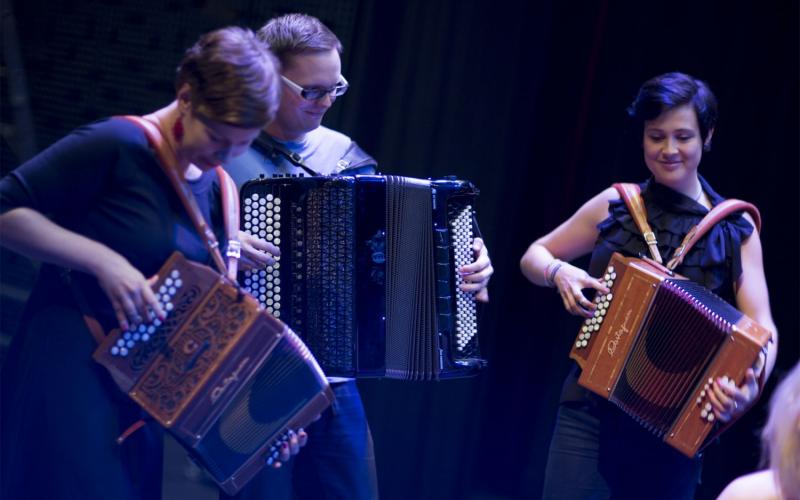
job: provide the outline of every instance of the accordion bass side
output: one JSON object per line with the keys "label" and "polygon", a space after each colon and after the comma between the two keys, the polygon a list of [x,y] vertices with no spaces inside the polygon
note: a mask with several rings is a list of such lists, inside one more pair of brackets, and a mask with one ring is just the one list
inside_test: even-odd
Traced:
{"label": "accordion bass side", "polygon": [[281,318],[305,341],[327,375],[351,377],[383,377],[418,380],[440,379],[473,375],[486,364],[479,353],[475,295],[460,290],[461,277],[455,270],[472,261],[473,203],[478,191],[470,182],[453,180],[423,180],[396,176],[360,175],[332,177],[287,177],[263,178],[248,182],[241,189],[243,229],[277,245],[282,252],[276,264],[262,271],[245,273],[243,284],[271,314]]}
{"label": "accordion bass side", "polygon": [[307,425],[333,401],[333,395],[324,375],[304,344],[288,327],[262,310],[254,300],[208,267],[188,261],[176,251],[165,263],[153,288],[166,313],[166,318],[134,327],[127,331],[113,330],[95,352],[93,358],[107,368],[118,386],[164,427],[188,450],[191,457],[207,470],[224,491],[233,495],[263,467],[277,458],[278,446],[290,430]]}
{"label": "accordion bass side", "polygon": [[690,457],[694,457],[721,430],[706,395],[713,380],[726,376],[740,385],[747,369],[753,365],[771,337],[771,333],[704,287],[646,260],[627,258],[614,253],[602,278],[612,292],[595,297],[597,308],[594,316],[584,322],[569,356],[582,368],[579,384],[612,402],[665,442]]}

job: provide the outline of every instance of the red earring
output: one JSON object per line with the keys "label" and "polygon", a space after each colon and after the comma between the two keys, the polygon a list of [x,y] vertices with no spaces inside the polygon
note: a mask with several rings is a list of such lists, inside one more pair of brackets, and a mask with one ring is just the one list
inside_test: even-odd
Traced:
{"label": "red earring", "polygon": [[173,134],[174,138],[177,143],[181,143],[184,135],[184,130],[181,118],[178,118],[175,122],[172,129]]}

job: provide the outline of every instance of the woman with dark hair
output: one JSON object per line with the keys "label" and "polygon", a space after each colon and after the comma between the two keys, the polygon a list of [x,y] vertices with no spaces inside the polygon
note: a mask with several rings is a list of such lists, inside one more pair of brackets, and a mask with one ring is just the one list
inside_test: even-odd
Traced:
{"label": "woman with dark hair", "polygon": [[[154,274],[175,249],[194,261],[210,264],[210,253],[192,223],[164,169],[173,168],[195,198],[206,221],[221,241],[225,241],[218,179],[213,167],[245,150],[277,111],[279,82],[275,59],[248,29],[226,28],[204,35],[186,53],[178,68],[175,101],[143,118],[159,127],[178,164],[173,167],[160,165],[143,132],[135,123],[117,116],[78,128],[0,180],[0,224],[3,246],[44,262],[2,370],[2,498],[151,499],[161,497],[162,436],[157,426],[147,426],[118,446],[114,439],[142,416],[138,407],[114,385],[106,371],[91,358],[95,343],[84,321],[83,313],[91,313],[107,331],[116,326],[126,329],[153,315],[165,315],[145,278]],[[270,256],[255,249],[278,251],[266,243],[248,238],[242,245],[249,258],[267,264]]]}
{"label": "woman with dark hair", "polygon": [[[693,498],[700,475],[701,459],[689,459],[667,445],[613,405],[576,384],[580,372],[576,364],[564,384],[545,474],[544,498]],[[641,126],[643,157],[652,176],[639,186],[650,225],[656,234],[659,253],[669,259],[688,231],[714,206],[724,200],[697,171],[703,152],[709,150],[717,116],[716,99],[706,84],[684,73],[667,73],[644,82],[628,111],[632,119]],[[613,252],[635,257],[648,254],[647,245],[616,188],[610,187],[588,201],[562,225],[532,243],[520,261],[523,274],[534,284],[556,288],[568,313],[591,318],[596,307],[582,292],[588,288],[607,294],[605,284],[599,280]],[[773,332],[763,367],[770,374],[776,357],[776,330],[770,310],[759,236],[748,215],[731,215],[716,225],[692,248],[676,271],[709,289]],[[755,369],[750,368],[741,387],[717,379],[709,396],[716,419],[725,422],[745,411],[755,401],[758,391]],[[588,271],[577,267],[568,262],[591,252]]]}

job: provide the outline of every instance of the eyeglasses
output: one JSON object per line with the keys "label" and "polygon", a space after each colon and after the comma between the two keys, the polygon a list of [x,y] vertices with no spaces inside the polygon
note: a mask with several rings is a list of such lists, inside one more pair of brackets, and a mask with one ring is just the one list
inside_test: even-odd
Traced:
{"label": "eyeglasses", "polygon": [[282,80],[296,93],[306,100],[318,100],[328,95],[332,97],[337,97],[343,95],[349,87],[349,84],[343,76],[341,76],[341,80],[334,86],[326,89],[316,87],[306,88],[299,85],[281,74]]}

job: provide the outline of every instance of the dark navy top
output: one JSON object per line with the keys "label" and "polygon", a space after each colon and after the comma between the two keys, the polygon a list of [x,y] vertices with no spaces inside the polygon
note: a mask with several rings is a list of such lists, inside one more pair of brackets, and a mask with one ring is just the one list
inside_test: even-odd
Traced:
{"label": "dark navy top", "polygon": [[[87,328],[74,291],[62,278],[63,270],[47,264],[41,270],[3,364],[0,379],[0,464],[0,495],[4,498],[64,498],[136,500],[161,497],[161,430],[149,425],[136,432],[121,446],[114,441],[131,424],[144,416],[140,408],[114,385],[105,369],[91,358],[96,345]],[[38,210],[63,227],[100,242],[121,254],[147,278],[157,272],[172,252],[178,250],[191,259],[208,264],[209,256],[173,187],[147,143],[146,137],[135,123],[115,117],[80,127],[0,180],[0,211],[26,206]],[[218,182],[212,170],[189,184],[210,226],[222,237],[222,223]],[[106,331],[117,325],[110,303],[92,275],[73,272],[71,278]]]}
{"label": "dark navy top", "polygon": [[[178,250],[191,260],[210,264],[209,254],[174,189],[148,145],[146,137],[138,126],[123,118],[110,118],[80,127],[10,173],[0,181],[0,211],[4,212],[16,207],[29,207],[41,212],[63,227],[100,242],[121,254],[146,277],[155,274],[172,252]],[[215,172],[209,171],[189,184],[207,221],[222,242],[224,237],[218,180]],[[114,326],[111,305],[92,276],[74,273],[96,314],[106,327]],[[64,290],[54,266],[44,266],[32,297],[42,300],[41,307],[53,300],[58,301]]]}

